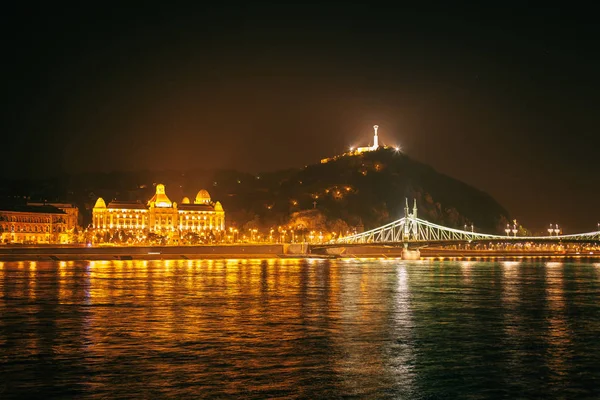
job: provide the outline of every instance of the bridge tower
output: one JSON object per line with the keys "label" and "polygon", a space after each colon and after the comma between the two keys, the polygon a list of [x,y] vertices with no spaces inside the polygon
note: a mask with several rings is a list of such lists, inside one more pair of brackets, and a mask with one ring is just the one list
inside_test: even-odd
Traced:
{"label": "bridge tower", "polygon": [[414,213],[412,215],[415,220],[417,217],[417,204],[416,199],[414,199],[413,212]]}
{"label": "bridge tower", "polygon": [[409,207],[408,202],[408,198],[405,198],[404,218],[403,237],[403,242],[405,242],[405,247],[407,246],[406,242],[409,240],[410,234],[410,224],[411,216]]}
{"label": "bridge tower", "polygon": [[418,223],[417,219],[418,213],[416,199],[414,201],[412,212],[411,214],[407,198],[405,198],[404,218],[403,241],[406,242],[411,239],[411,234],[413,240],[416,240],[418,235]]}
{"label": "bridge tower", "polygon": [[417,212],[417,204],[416,199],[414,199],[413,212],[411,216],[412,222],[413,239],[417,239],[418,237],[418,231]]}
{"label": "bridge tower", "polygon": [[420,260],[420,252],[418,249],[412,250],[408,248],[408,243],[411,239],[416,241],[418,237],[418,223],[417,219],[418,213],[416,199],[414,199],[412,214],[410,211],[407,198],[405,198],[405,207],[404,212],[405,216],[404,221],[403,240],[403,244],[404,248],[402,252],[402,259],[407,260]]}

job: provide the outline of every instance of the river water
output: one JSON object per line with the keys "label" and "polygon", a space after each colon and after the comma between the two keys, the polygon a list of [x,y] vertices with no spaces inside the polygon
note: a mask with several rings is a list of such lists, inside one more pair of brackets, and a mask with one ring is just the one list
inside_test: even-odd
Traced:
{"label": "river water", "polygon": [[530,398],[600,398],[600,263],[512,262],[452,262],[384,260],[189,260],[179,261],[0,262],[0,399],[23,398],[352,398],[447,399]]}

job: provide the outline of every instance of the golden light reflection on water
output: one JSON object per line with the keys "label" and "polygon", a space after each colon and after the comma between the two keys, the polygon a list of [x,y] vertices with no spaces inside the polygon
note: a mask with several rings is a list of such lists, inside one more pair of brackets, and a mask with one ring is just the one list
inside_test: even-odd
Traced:
{"label": "golden light reflection on water", "polygon": [[29,284],[28,298],[32,301],[35,301],[36,297],[36,274],[37,262],[33,261],[29,263],[29,272],[28,276]]}
{"label": "golden light reflection on water", "polygon": [[547,342],[549,347],[547,364],[559,376],[564,374],[569,353],[571,338],[571,333],[566,321],[565,308],[564,285],[564,264],[554,262],[546,263],[545,273],[546,283],[546,300],[549,311],[547,319],[548,323],[548,329]]}
{"label": "golden light reflection on water", "polygon": [[398,355],[390,363],[393,367],[395,380],[397,385],[405,387],[407,392],[412,392],[415,382],[416,375],[414,371],[410,366],[414,361],[416,357],[412,343],[415,336],[414,331],[414,319],[412,311],[410,284],[410,277],[407,265],[402,265],[397,268],[397,287],[395,299],[394,331],[395,337],[399,338],[399,347],[396,353]]}
{"label": "golden light reflection on water", "polygon": [[[506,261],[501,263],[502,279],[502,296],[501,294],[502,308],[505,312],[503,314],[502,328],[504,335],[504,346],[508,349],[516,349],[521,345],[520,342],[526,333],[524,330],[527,324],[525,323],[523,313],[519,312],[523,294],[521,290],[525,290],[522,285],[521,274],[523,273],[522,266],[517,262],[510,262]],[[517,351],[508,351],[508,357],[510,364],[514,365],[517,370],[524,367],[525,363],[521,353]]]}
{"label": "golden light reflection on water", "polygon": [[[317,398],[353,396],[412,398],[444,383],[443,376],[456,377],[445,388],[451,396],[464,381],[471,387],[503,379],[521,389],[533,384],[516,382],[515,377],[530,376],[532,356],[554,375],[544,376],[545,387],[559,388],[559,375],[576,380],[567,367],[573,348],[573,332],[567,305],[586,300],[581,307],[595,307],[584,315],[594,316],[599,296],[590,280],[598,280],[597,265],[567,267],[563,264],[452,262],[384,260],[186,260],[161,261],[121,261],[2,263],[0,270],[0,347],[0,368],[21,385],[36,381],[35,370],[22,367],[46,359],[59,376],[71,376],[78,386],[100,397],[113,397],[118,393],[126,398],[141,392],[146,397],[195,397],[208,393],[220,397],[243,397],[250,387],[257,398],[294,396]],[[481,358],[482,351],[492,352],[489,359]],[[487,368],[472,368],[484,361]]]}
{"label": "golden light reflection on water", "polygon": [[471,269],[475,263],[472,261],[460,261],[459,264],[461,267],[462,274],[466,284],[471,284],[472,280],[471,279]]}

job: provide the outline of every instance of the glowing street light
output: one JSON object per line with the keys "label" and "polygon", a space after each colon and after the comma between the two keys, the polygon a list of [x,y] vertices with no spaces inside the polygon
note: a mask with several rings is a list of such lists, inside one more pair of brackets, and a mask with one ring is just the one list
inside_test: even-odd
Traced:
{"label": "glowing street light", "polygon": [[518,231],[517,226],[517,222],[516,220],[512,221],[514,222],[512,232],[514,236],[515,238],[516,236]]}
{"label": "glowing street light", "polygon": [[507,236],[509,236],[511,231],[509,224],[507,224],[507,226],[505,230]]}
{"label": "glowing street light", "polygon": [[556,224],[555,227],[554,231],[557,237],[559,235],[560,231],[558,224]]}
{"label": "glowing street light", "polygon": [[550,224],[548,229],[546,230],[549,232],[549,236],[552,236],[552,234],[554,230],[552,224]]}

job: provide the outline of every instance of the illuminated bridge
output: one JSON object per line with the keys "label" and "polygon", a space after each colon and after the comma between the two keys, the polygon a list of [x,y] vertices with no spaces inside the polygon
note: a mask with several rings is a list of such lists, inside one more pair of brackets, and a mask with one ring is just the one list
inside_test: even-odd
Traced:
{"label": "illuminated bridge", "polygon": [[406,200],[405,214],[403,218],[374,229],[354,235],[339,238],[335,241],[328,244],[323,247],[343,247],[355,245],[386,245],[403,246],[407,254],[407,258],[411,258],[410,249],[416,249],[413,257],[418,257],[418,248],[433,246],[445,246],[466,243],[523,243],[527,242],[534,243],[581,243],[600,244],[600,231],[586,233],[563,235],[535,236],[517,236],[488,234],[445,227],[417,218],[416,200],[411,213]]}

